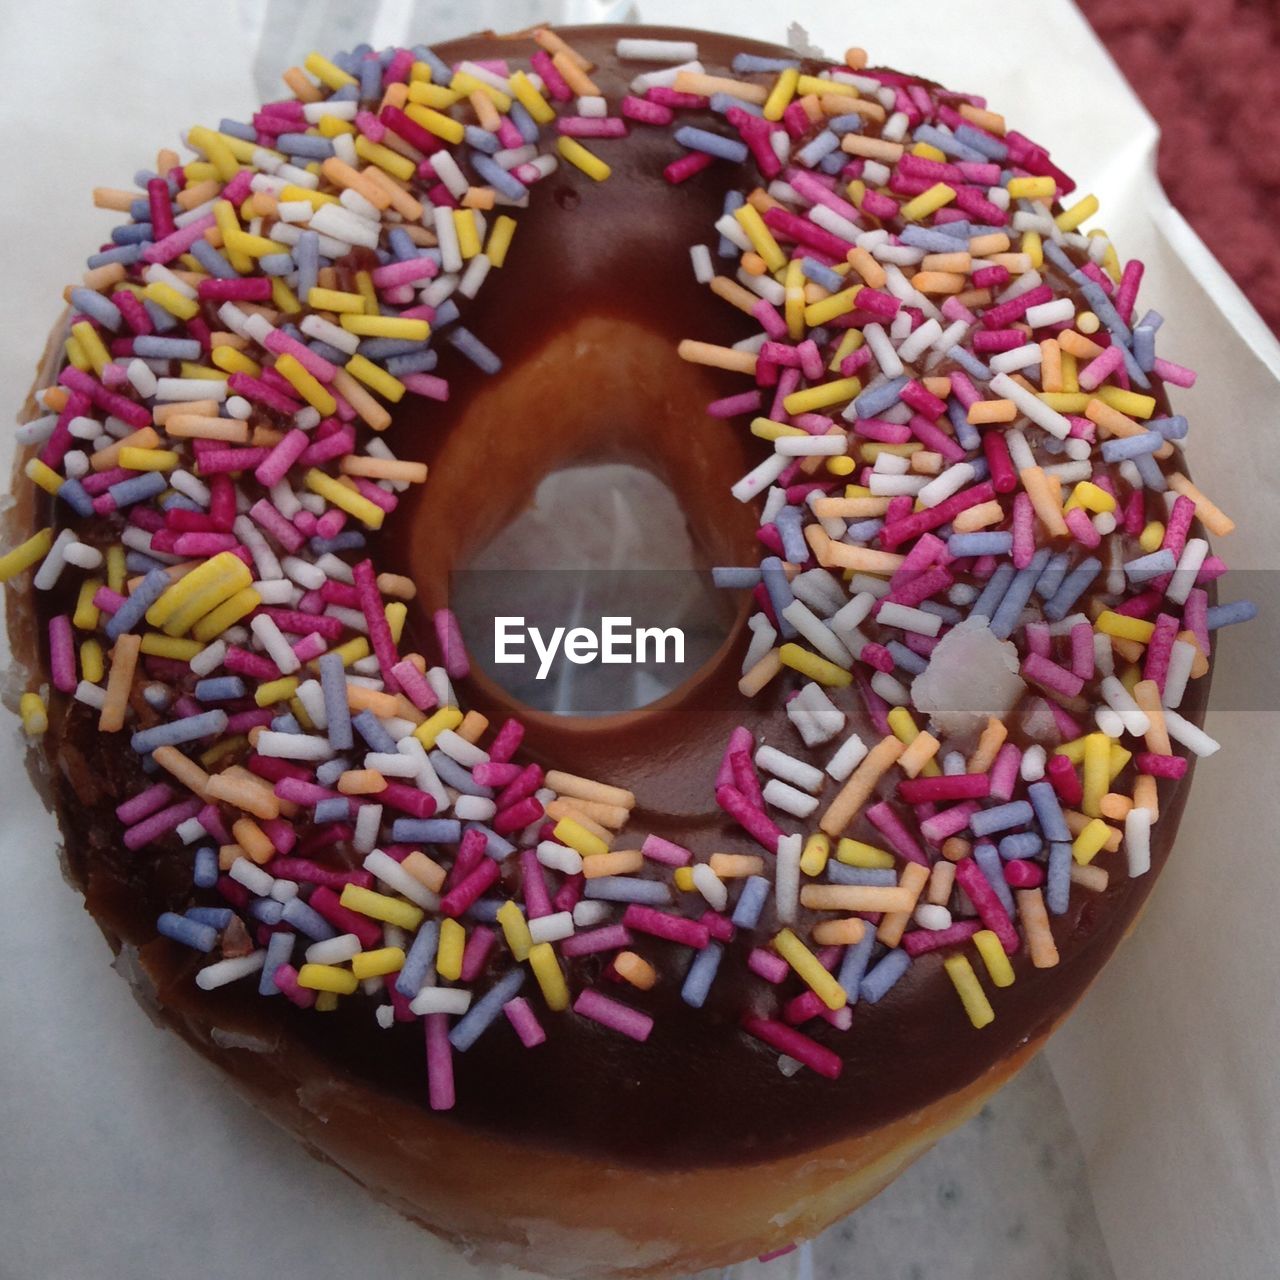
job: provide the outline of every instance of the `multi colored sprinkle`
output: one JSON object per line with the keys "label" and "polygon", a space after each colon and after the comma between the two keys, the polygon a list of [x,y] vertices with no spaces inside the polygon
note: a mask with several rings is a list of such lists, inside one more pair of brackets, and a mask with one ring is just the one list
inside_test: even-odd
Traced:
{"label": "multi colored sprinkle", "polygon": [[[125,849],[189,848],[192,892],[156,921],[157,933],[200,954],[202,990],[255,978],[259,994],[317,1012],[364,1000],[376,1025],[422,1021],[430,1106],[453,1107],[455,1061],[485,1035],[511,1034],[532,1051],[570,1017],[637,1041],[660,1040],[663,1026],[630,1002],[679,973],[683,1001],[701,1008],[729,964],[755,975],[740,1032],[779,1055],[779,1069],[837,1078],[855,1004],[885,1002],[913,964],[935,950],[974,1029],[992,1022],[1021,952],[1035,968],[1058,964],[1055,928],[1073,899],[1148,870],[1160,789],[1219,745],[1178,712],[1191,682],[1207,673],[1214,630],[1253,616],[1248,602],[1211,606],[1208,586],[1225,571],[1195,527],[1223,537],[1233,524],[1178,468],[1186,418],[1164,412],[1160,385],[1190,386],[1194,373],[1155,354],[1160,314],[1135,308],[1144,268],[1082,225],[1097,211],[1041,149],[977,99],[869,67],[860,49],[838,64],[739,56],[727,77],[709,74],[688,42],[620,40],[618,54],[647,64],[619,103],[605,101],[584,56],[544,29],[525,67],[501,59],[448,66],[426,46],[311,57],[283,76],[291,95],[240,121],[188,130],[189,161],[165,150],[132,190],[97,190],[98,206],[126,215],[67,295],[73,311],[61,373],[18,438],[36,451],[25,472],[55,503],[54,523],[0,558],[0,574],[76,600],[48,625],[50,692],[23,695],[23,729],[44,734],[52,710],[127,737],[151,783],[117,807]],[[439,664],[401,646],[412,582],[377,570],[369,541],[427,467],[394,457],[380,435],[405,397],[447,401],[441,359],[499,374],[503,359],[464,325],[467,306],[518,247],[519,212],[561,161],[607,182],[609,147],[635,127],[670,131],[670,184],[722,164],[739,165],[744,179],[691,257],[696,278],[758,330],[728,348],[686,339],[682,357],[750,380],[707,412],[747,420],[764,456],[731,490],[760,508],[761,563],[716,571],[722,585],[755,595],[741,693],[783,686],[793,741],[763,743],[749,727],[734,730],[714,781],[714,800],[760,847],[759,855],[692,850],[632,828],[633,793],[519,760],[523,728],[462,710],[454,687],[470,670],[455,618],[434,617]],[[849,732],[855,701],[880,736]],[[595,985],[582,985],[584,956],[606,961]]]}

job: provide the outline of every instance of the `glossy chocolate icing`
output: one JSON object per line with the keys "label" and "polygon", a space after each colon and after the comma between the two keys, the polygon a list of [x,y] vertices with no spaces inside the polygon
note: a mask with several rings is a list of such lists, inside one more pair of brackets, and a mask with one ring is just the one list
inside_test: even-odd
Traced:
{"label": "glossy chocolate icing", "polygon": [[[680,362],[674,348],[682,336],[726,344],[749,334],[751,322],[693,282],[688,246],[711,241],[725,190],[750,183],[742,169],[720,163],[682,186],[668,186],[660,171],[676,152],[669,130],[634,126],[628,139],[596,146],[614,173],[600,185],[565,164],[533,193],[506,264],[463,311],[465,324],[503,358],[504,370],[490,380],[442,343],[441,369],[452,387],[448,405],[405,399],[387,439],[398,455],[430,462],[430,480],[407,496],[372,545],[376,564],[413,575],[420,593],[410,612],[409,636],[430,647],[430,610],[447,601],[449,567],[464,562],[528,501],[541,475],[575,460],[626,459],[654,469],[680,498],[706,564],[755,562],[755,513],[732,499],[727,487],[763,454],[741,424],[709,420],[705,403],[746,386],[744,380]],[[668,1168],[763,1160],[872,1130],[949,1094],[1051,1027],[1079,998],[1133,921],[1156,877],[1127,878],[1121,854],[1103,854],[1111,885],[1101,895],[1074,888],[1069,911],[1051,920],[1062,963],[1050,970],[1034,970],[1024,950],[1012,958],[1017,982],[994,996],[995,1022],[980,1031],[970,1025],[935,952],[921,956],[882,1004],[857,1006],[846,1034],[812,1022],[805,1029],[843,1058],[844,1072],[834,1083],[806,1070],[785,1079],[773,1054],[736,1028],[744,1006],[771,1014],[799,988],[769,988],[744,970],[745,952],[775,930],[771,919],[731,942],[705,1009],[691,1010],[678,996],[689,952],[649,939],[636,946],[660,969],[656,988],[623,997],[655,1018],[654,1034],[642,1045],[572,1015],[540,1012],[549,1032],[545,1045],[526,1052],[502,1019],[456,1062],[457,1107],[432,1123],[485,1129],[517,1142],[596,1155],[620,1164]],[[259,998],[250,984],[191,994],[198,957],[154,935],[155,914],[190,900],[190,856],[171,844],[133,856],[122,849],[113,807],[139,785],[139,769],[124,743],[103,743],[86,708],[55,696],[45,750],[56,769],[57,802],[71,873],[109,939],[137,944],[157,985],[161,1013],[202,1044],[210,1027],[250,1027],[275,1039],[259,1060],[262,1073],[296,1070],[301,1045],[353,1088],[390,1092],[427,1107],[421,1025],[375,1026],[371,1003],[357,996],[325,1016]],[[783,713],[784,680],[747,703],[735,689],[745,640],[742,620],[711,665],[662,702],[625,715],[582,722],[528,713],[479,676],[461,683],[461,699],[498,721],[512,711],[525,720],[530,759],[633,789],[639,804],[617,847],[633,847],[650,831],[705,852],[759,850],[715,807],[712,784],[730,729],[745,722],[759,739],[823,764],[831,748],[807,754]],[[627,27],[567,29],[564,36],[597,64],[592,75],[613,103],[640,67],[615,63],[613,45]],[[1169,853],[1190,779],[1162,783],[1151,858],[1157,872]],[[734,52],[787,53],[737,38],[645,27],[652,38],[696,38],[709,71],[726,66]],[[528,56],[529,38],[474,37],[436,47],[443,58]],[[877,737],[855,692],[845,689],[835,700],[864,739]],[[600,959],[566,962],[574,990],[597,977]],[[1182,710],[1201,721],[1208,677],[1193,682]],[[861,818],[848,834],[876,839]],[[39,600],[40,619],[64,602]],[[143,724],[152,716],[139,697],[134,706]]]}

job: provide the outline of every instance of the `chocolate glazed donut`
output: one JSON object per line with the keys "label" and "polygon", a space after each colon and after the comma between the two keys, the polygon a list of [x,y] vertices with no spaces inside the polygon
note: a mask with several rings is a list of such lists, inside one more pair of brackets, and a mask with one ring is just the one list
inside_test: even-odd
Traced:
{"label": "chocolate glazed donut", "polygon": [[[1076,892],[1051,925],[1061,962],[1037,969],[1023,948],[1010,958],[1016,980],[995,999],[995,1022],[975,1029],[943,968],[944,950],[920,955],[886,1000],[858,1004],[848,1033],[812,1032],[843,1064],[838,1080],[805,1070],[784,1078],[775,1053],[739,1030],[743,1009],[776,1007],[744,962],[779,929],[771,905],[755,929],[738,929],[702,1009],[679,998],[688,952],[665,944],[647,950],[659,980],[625,1000],[654,1019],[654,1033],[641,1043],[569,1014],[550,1016],[546,1043],[526,1053],[502,1024],[458,1058],[456,1107],[443,1115],[428,1110],[420,1025],[375,1026],[365,1000],[347,999],[325,1016],[259,997],[245,984],[198,992],[191,981],[203,958],[156,934],[156,915],[190,903],[190,858],[172,837],[138,856],[122,849],[115,806],[148,783],[133,752],[106,747],[88,707],[58,696],[31,774],[60,819],[68,874],[114,949],[137,953],[136,985],[155,1015],[223,1069],[243,1093],[312,1149],[432,1230],[495,1257],[563,1275],[660,1275],[721,1265],[813,1233],[862,1202],[1016,1072],[1076,1003],[1135,919],[1156,877],[1124,875],[1122,855],[1102,854],[1113,871],[1102,892]],[[605,150],[613,175],[599,184],[565,163],[535,190],[506,263],[462,315],[504,364],[491,378],[442,347],[451,396],[444,407],[409,397],[395,406],[385,438],[397,457],[429,463],[429,482],[411,490],[369,544],[374,564],[415,581],[404,644],[426,652],[433,611],[448,604],[449,577],[528,503],[541,477],[575,461],[626,460],[654,471],[678,497],[703,564],[756,564],[758,511],[730,497],[729,484],[768,455],[769,443],[705,415],[708,401],[743,390],[742,377],[683,362],[675,351],[682,337],[730,346],[759,328],[695,282],[688,247],[708,240],[729,189],[750,187],[756,175],[723,163],[676,187],[661,176],[674,151],[668,130],[639,128]],[[525,722],[528,760],[631,789],[637,798],[625,839],[651,833],[704,853],[759,853],[759,847],[715,805],[715,775],[734,725],[822,767],[827,755],[800,749],[784,705],[795,684],[776,679],[748,704],[738,692],[748,600],[733,631],[709,665],[663,700],[635,712],[583,721],[529,711],[477,672],[458,684],[460,701],[498,723],[511,714]],[[707,71],[725,75],[734,53],[787,56],[785,48],[677,29],[596,26],[560,33],[595,64],[591,76],[613,105],[637,70],[614,57],[619,37],[696,40]],[[72,587],[39,594],[20,584],[7,601],[15,655],[33,671],[47,670],[47,621],[75,606]],[[534,46],[528,36],[479,35],[435,48],[444,61],[508,58],[523,66]],[[23,486],[8,531],[71,524],[98,544],[112,538]],[[1152,871],[1167,859],[1191,778],[1160,781]],[[608,960],[589,956],[563,962],[571,990],[594,985]],[[880,737],[859,697],[844,695],[839,705],[865,741]],[[1201,723],[1209,677],[1192,681],[1181,714]],[[55,382],[61,347],[51,347],[36,385]],[[860,816],[847,834],[874,842],[877,832]],[[1045,262],[1056,296],[1079,294]],[[156,716],[138,695],[130,705],[144,727]],[[712,126],[712,113],[688,112],[680,121]],[[1096,676],[1083,690],[1091,706],[1100,703]],[[1010,740],[1029,746],[1013,716]],[[896,798],[888,776],[876,796]],[[798,933],[817,917],[801,909]]]}

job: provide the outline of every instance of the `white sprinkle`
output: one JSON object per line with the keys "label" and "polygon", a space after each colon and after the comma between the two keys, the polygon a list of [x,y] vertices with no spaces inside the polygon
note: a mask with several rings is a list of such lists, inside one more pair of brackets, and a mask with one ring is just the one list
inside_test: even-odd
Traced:
{"label": "white sprinkle", "polygon": [[920,609],[903,605],[887,600],[881,606],[876,620],[881,625],[893,627],[931,637],[937,635],[940,629],[942,620],[939,616]]}
{"label": "white sprinkle", "polygon": [[952,921],[951,913],[945,906],[933,904],[921,904],[916,909],[914,916],[916,923],[926,930],[936,931],[948,928]]}
{"label": "white sprinkle", "polygon": [[415,1015],[425,1015],[435,1013],[458,1015],[465,1013],[470,1006],[472,995],[468,989],[427,986],[411,1001],[410,1008]]}
{"label": "white sprinkle", "polygon": [[382,819],[383,806],[376,804],[366,804],[360,808],[357,814],[353,844],[357,851],[366,854],[372,851],[377,842],[378,833]]}
{"label": "white sprinkle", "polygon": [[435,912],[439,906],[439,899],[436,893],[428,889],[402,868],[400,863],[381,850],[373,849],[363,860],[362,867],[384,884],[425,910]]}
{"label": "white sprinkle", "polygon": [[78,684],[73,696],[76,700],[97,710],[101,710],[106,700],[106,690],[86,680],[81,680]]}
{"label": "white sprinkle", "polygon": [[857,766],[868,753],[868,748],[857,733],[852,733],[831,758],[826,767],[826,772],[837,782],[845,782]]}
{"label": "white sprinkle", "polygon": [[534,942],[555,942],[571,936],[575,932],[572,912],[563,911],[528,921],[529,930]]}
{"label": "white sprinkle", "polygon": [[1070,435],[1071,424],[1063,415],[1052,409],[1034,394],[1016,382],[1007,373],[996,373],[991,380],[990,387],[995,396],[1013,401],[1018,410],[1057,439],[1065,439]]}
{"label": "white sprinkle", "polygon": [[1145,874],[1150,868],[1150,842],[1151,814],[1150,810],[1134,806],[1125,817],[1125,846],[1129,876],[1135,877]]}
{"label": "white sprinkle", "polygon": [[1185,693],[1197,652],[1196,647],[1186,641],[1176,639],[1171,651],[1163,696],[1163,705],[1167,708],[1178,708]]}
{"label": "white sprinkle", "polygon": [[488,822],[495,816],[497,809],[494,801],[484,797],[460,794],[455,802],[455,813],[459,819],[470,821]]}
{"label": "white sprinkle", "polygon": [[622,38],[617,41],[616,54],[619,59],[674,63],[684,63],[693,61],[699,57],[697,42],[685,41],[674,41],[640,38]]}
{"label": "white sprinkle", "polygon": [[1100,691],[1107,705],[1119,715],[1127,731],[1136,736],[1143,736],[1150,727],[1150,721],[1117,677],[1105,676],[1100,683]]}
{"label": "white sprinkle", "polygon": [[768,781],[763,789],[763,798],[766,804],[782,810],[798,818],[806,818],[815,810],[819,799],[777,778]]}
{"label": "white sprinkle", "polygon": [[582,900],[575,905],[573,911],[574,924],[580,929],[589,929],[602,924],[613,916],[613,906],[609,902],[590,900]]}
{"label": "white sprinkle", "polygon": [[553,841],[543,840],[537,846],[536,853],[540,863],[550,869],[560,871],[567,875],[580,874],[582,867],[582,858],[577,852]]}
{"label": "white sprinkle", "polygon": [[911,333],[898,347],[898,356],[903,363],[912,363],[928,349],[942,335],[942,327],[936,319],[931,318],[927,320]]}
{"label": "white sprinkle", "polygon": [[436,746],[448,756],[464,767],[470,769],[477,765],[489,762],[489,754],[481,748],[464,739],[454,730],[447,729],[441,731],[436,737]]}
{"label": "white sprinkle", "polygon": [[782,617],[824,657],[836,665],[846,669],[850,667],[851,652],[832,631],[830,627],[820,619],[800,600],[794,600],[783,610]]}
{"label": "white sprinkle", "polygon": [[1026,323],[1034,329],[1072,321],[1075,313],[1073,300],[1069,297],[1055,300],[1030,307],[1025,314]]}
{"label": "white sprinkle", "polygon": [[283,675],[288,675],[300,669],[301,663],[276,623],[269,615],[257,614],[251,620],[250,629],[261,644],[268,657],[274,662]]}
{"label": "white sprinkle", "polygon": [[821,770],[769,745],[763,745],[758,748],[754,758],[756,765],[763,770],[797,787],[809,792],[816,792],[821,789],[824,780]]}
{"label": "white sprinkle", "polygon": [[255,748],[258,754],[279,758],[303,761],[318,761],[328,759],[333,753],[327,739],[311,735],[286,733],[263,729],[257,737]]}
{"label": "white sprinkle", "polygon": [[268,897],[275,882],[273,877],[246,857],[236,857],[228,871],[229,877],[243,886],[256,896]]}
{"label": "white sprinkle", "polygon": [[700,284],[709,284],[714,277],[715,271],[709,247],[704,244],[696,244],[690,247],[690,254],[695,280]]}
{"label": "white sprinkle", "polygon": [[1170,737],[1175,741],[1186,747],[1195,755],[1202,758],[1212,755],[1220,749],[1220,743],[1172,709],[1166,707],[1164,714],[1166,728]]}
{"label": "white sprinkle", "polygon": [[196,973],[196,983],[202,990],[211,990],[248,976],[261,970],[265,962],[266,950],[257,950],[247,956],[227,959],[208,965]]}
{"label": "white sprinkle", "polygon": [[792,924],[796,918],[799,892],[800,862],[802,851],[802,836],[798,834],[780,836],[776,856],[775,879],[775,914],[780,924]]}
{"label": "white sprinkle", "polygon": [[316,942],[307,948],[304,957],[307,963],[339,965],[348,961],[363,949],[359,939],[356,935],[348,933],[324,940]]}
{"label": "white sprinkle", "polygon": [[723,912],[728,905],[728,889],[707,863],[698,863],[693,866],[691,874],[694,886],[714,911]]}

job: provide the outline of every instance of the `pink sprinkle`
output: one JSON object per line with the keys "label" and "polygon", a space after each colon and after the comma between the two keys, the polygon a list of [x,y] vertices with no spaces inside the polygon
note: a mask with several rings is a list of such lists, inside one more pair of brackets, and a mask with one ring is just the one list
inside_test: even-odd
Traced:
{"label": "pink sprinkle", "polygon": [[188,251],[195,242],[203,237],[204,233],[215,225],[214,215],[210,213],[174,231],[143,249],[142,257],[145,262],[160,264],[167,263]]}
{"label": "pink sprinkle", "polygon": [[1083,680],[1066,669],[1048,659],[1036,654],[1030,654],[1023,660],[1020,670],[1027,679],[1064,697],[1073,698],[1079,695],[1083,686]]}
{"label": "pink sprinkle", "polygon": [[313,990],[299,986],[297,970],[290,964],[286,963],[278,966],[271,978],[281,992],[290,1002],[303,1009],[311,1008],[315,1003],[317,993]]}
{"label": "pink sprinkle", "polygon": [[980,804],[975,801],[964,801],[925,819],[921,824],[921,834],[932,844],[939,844],[948,837],[956,834],[966,828],[972,815],[980,809]]}
{"label": "pink sprinkle", "polygon": [[493,830],[500,835],[509,835],[522,830],[536,822],[542,817],[545,811],[541,803],[535,797],[531,796],[498,811],[492,821]]}
{"label": "pink sprinkle", "polygon": [[674,119],[674,111],[658,103],[639,98],[633,95],[628,95],[623,98],[620,108],[623,116],[641,123],[657,126],[670,125]]}
{"label": "pink sprinkle", "polygon": [[1004,864],[1004,875],[1006,883],[1012,888],[1039,888],[1044,882],[1046,877],[1044,869],[1038,864],[1024,859],[1014,859]]}
{"label": "pink sprinkle", "polygon": [[709,167],[714,161],[714,157],[704,152],[690,152],[667,165],[663,171],[664,178],[670,185],[678,185]]}
{"label": "pink sprinkle", "polygon": [[437,609],[433,615],[433,622],[445,669],[451,679],[461,679],[469,676],[470,668],[468,656],[456,616],[451,609]]}
{"label": "pink sprinkle", "polygon": [[545,1042],[546,1035],[533,1010],[523,997],[517,997],[503,1005],[503,1011],[525,1048],[535,1047]]}
{"label": "pink sprinkle", "polygon": [[646,1041],[653,1027],[653,1018],[590,989],[584,989],[577,998],[573,1007],[578,1014],[640,1042]]}
{"label": "pink sprinkle", "polygon": [[1017,783],[1022,756],[1022,750],[1013,743],[1007,742],[1001,746],[991,770],[991,780],[990,797],[1002,801],[1010,801]]}
{"label": "pink sprinkle", "polygon": [[1152,371],[1164,381],[1176,386],[1186,388],[1194,386],[1197,376],[1195,371],[1170,361],[1157,357],[1154,361]]}
{"label": "pink sprinkle", "polygon": [[307,902],[327,921],[341,932],[355,934],[364,949],[371,949],[379,945],[383,932],[376,922],[341,905],[338,894],[329,886],[321,885],[315,889]]}
{"label": "pink sprinkle", "polygon": [[751,805],[738,789],[732,786],[717,786],[715,793],[717,804],[746,830],[768,853],[775,853],[783,833],[762,810]]}
{"label": "pink sprinkle", "polygon": [[123,838],[125,846],[132,851],[142,848],[174,830],[184,822],[200,813],[204,805],[200,799],[190,799],[167,807],[125,829]]}
{"label": "pink sprinkle", "polygon": [[979,921],[958,921],[944,929],[936,930],[916,929],[905,934],[901,941],[902,948],[913,958],[930,951],[961,943],[967,940],[982,927]]}
{"label": "pink sprinkle", "polygon": [[742,1027],[750,1035],[764,1042],[774,1049],[795,1059],[824,1077],[835,1080],[840,1076],[843,1064],[836,1054],[800,1032],[780,1022],[748,1014],[742,1017]]}
{"label": "pink sprinkle", "polygon": [[1188,758],[1169,755],[1161,755],[1150,752],[1141,752],[1135,757],[1135,765],[1140,773],[1167,779],[1180,779],[1186,774],[1188,767]]}
{"label": "pink sprinkle", "polygon": [[956,863],[956,880],[969,898],[985,927],[996,934],[1006,954],[1013,955],[1019,948],[1020,942],[1018,934],[1004,906],[974,859],[970,855]]}
{"label": "pink sprinkle", "polygon": [[618,950],[630,945],[632,941],[632,933],[622,924],[614,924],[572,935],[559,944],[560,953],[566,957],[578,957],[601,952]]}
{"label": "pink sprinkle", "polygon": [[448,1037],[448,1015],[444,1013],[432,1013],[425,1016],[425,1031],[429,1102],[432,1110],[449,1110],[455,1105],[455,1099],[452,1050]]}
{"label": "pink sprinkle", "polygon": [[134,824],[155,813],[171,800],[175,793],[167,783],[160,782],[154,784],[119,805],[116,810],[117,817],[126,826]]}
{"label": "pink sprinkle", "polygon": [[367,559],[357,563],[352,569],[355,586],[360,598],[360,606],[366,620],[371,648],[377,657],[388,692],[396,693],[400,688],[392,671],[399,661],[391,631],[384,609],[381,595],[376,584],[376,576],[372,561]]}
{"label": "pink sprinkle", "polygon": [[752,949],[747,958],[747,967],[758,976],[774,985],[780,984],[790,972],[789,966],[785,960],[775,952],[759,947]]}
{"label": "pink sprinkle", "polygon": [[710,939],[706,926],[692,920],[640,904],[634,903],[627,905],[621,924],[632,929],[700,950],[705,949]]}
{"label": "pink sprinkle", "polygon": [[557,131],[560,135],[577,138],[619,138],[627,136],[628,132],[625,120],[615,117],[598,118],[565,116],[557,120]]}
{"label": "pink sprinkle", "polygon": [[270,861],[265,869],[275,878],[326,886],[339,892],[347,884],[354,884],[361,887],[372,887],[374,876],[362,870],[338,870],[306,859],[281,857]]}
{"label": "pink sprinkle", "polygon": [[436,705],[438,700],[422,672],[407,658],[398,662],[390,669],[402,692],[418,710],[426,712]]}
{"label": "pink sprinkle", "polygon": [[449,398],[449,384],[447,380],[435,375],[423,373],[403,374],[400,379],[410,393],[439,402],[446,402]]}
{"label": "pink sprinkle", "polygon": [[1116,344],[1107,348],[1078,372],[1078,383],[1082,389],[1092,391],[1102,384],[1108,376],[1123,364],[1123,349]]}
{"label": "pink sprinkle", "polygon": [[520,853],[521,884],[526,914],[529,919],[545,918],[553,913],[553,907],[547,889],[542,867],[534,849],[525,849]]}
{"label": "pink sprinkle", "polygon": [[642,854],[650,860],[674,867],[686,866],[691,862],[693,856],[690,850],[656,835],[650,834],[645,839],[641,847]]}
{"label": "pink sprinkle", "polygon": [[51,618],[48,625],[50,652],[50,674],[55,688],[65,693],[73,693],[77,686],[76,661],[71,619],[64,614]]}

